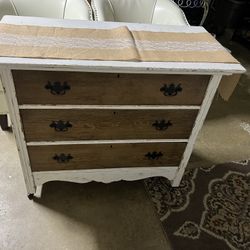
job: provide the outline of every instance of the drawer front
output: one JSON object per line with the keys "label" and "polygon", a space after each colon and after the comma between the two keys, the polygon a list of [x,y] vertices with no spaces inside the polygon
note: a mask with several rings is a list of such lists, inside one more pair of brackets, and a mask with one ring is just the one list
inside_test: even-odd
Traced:
{"label": "drawer front", "polygon": [[70,72],[26,71],[14,70],[12,72],[19,104],[58,104],[93,105],[124,105],[128,104],[133,105],[137,104],[146,105],[162,105],[166,104],[179,105],[201,105],[206,89],[210,77],[197,75],[166,75],[144,74],[125,74],[103,73],[86,73]]}
{"label": "drawer front", "polygon": [[196,110],[21,110],[21,114],[26,141],[51,141],[74,140],[96,140],[101,139],[105,140],[120,139],[185,139],[189,137],[198,111]]}
{"label": "drawer front", "polygon": [[28,146],[28,150],[33,171],[48,171],[63,170],[86,169],[118,168],[125,167],[146,167],[169,166],[174,166],[179,165],[186,145],[185,143],[133,143],[129,144],[97,144],[75,145],[37,146]]}

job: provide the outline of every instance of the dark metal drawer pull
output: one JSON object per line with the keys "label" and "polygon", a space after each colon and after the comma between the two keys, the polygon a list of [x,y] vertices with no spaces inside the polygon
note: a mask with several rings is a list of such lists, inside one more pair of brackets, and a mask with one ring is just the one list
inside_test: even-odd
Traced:
{"label": "dark metal drawer pull", "polygon": [[161,88],[160,89],[161,93],[162,91],[164,95],[167,96],[175,96],[179,93],[177,92],[181,92],[182,90],[181,84],[176,85],[173,83],[172,83],[168,85],[167,84],[163,84],[165,85]]}
{"label": "dark metal drawer pull", "polygon": [[150,160],[157,160],[164,155],[163,154],[162,152],[158,152],[154,151],[155,152],[149,152],[144,156],[146,157]]}
{"label": "dark metal drawer pull", "polygon": [[55,129],[55,131],[62,132],[68,131],[69,130],[67,129],[72,127],[72,125],[69,121],[65,122],[61,120],[57,121],[54,121],[49,125],[50,127]]}
{"label": "dark metal drawer pull", "polygon": [[168,127],[173,125],[170,120],[167,122],[164,120],[157,121],[157,120],[151,125],[157,129],[155,130],[162,130],[160,131],[167,130],[168,128]]}
{"label": "dark metal drawer pull", "polygon": [[68,89],[69,91],[70,89],[70,87],[66,81],[62,83],[58,81],[56,81],[52,83],[49,80],[48,82],[45,86],[45,90],[46,89],[50,90],[50,93],[54,95],[64,95]]}
{"label": "dark metal drawer pull", "polygon": [[59,163],[66,163],[70,161],[70,160],[74,158],[69,154],[65,155],[67,154],[61,153],[60,155],[54,154],[56,155],[52,158],[55,160]]}

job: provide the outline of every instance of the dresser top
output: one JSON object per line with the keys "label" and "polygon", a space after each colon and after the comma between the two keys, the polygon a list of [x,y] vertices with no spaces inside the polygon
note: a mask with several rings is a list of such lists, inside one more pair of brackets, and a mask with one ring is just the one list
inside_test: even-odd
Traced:
{"label": "dresser top", "polygon": [[[206,30],[202,27],[180,26],[173,26],[129,23],[107,22],[100,22],[39,18],[27,17],[5,16],[0,23],[12,25],[22,25],[32,26],[43,26],[39,29],[45,30],[44,26],[48,27],[71,28],[82,28],[89,29],[108,30],[116,28],[121,28],[125,26],[132,32],[134,37],[137,36],[137,41],[142,42],[142,55],[152,60],[149,62],[131,61],[118,61],[106,60],[86,60],[64,59],[32,58],[28,56],[22,57],[0,57],[0,65],[18,69],[42,69],[49,69],[53,68],[59,70],[68,69],[66,70],[82,71],[115,72],[144,73],[192,73],[199,72],[199,74],[203,74],[220,73],[224,74],[241,73],[246,70],[226,52],[220,47],[217,54],[215,46],[221,46],[216,42],[206,43],[206,38],[210,39]],[[173,53],[176,57],[172,56],[172,60],[166,61],[165,56],[162,56],[163,61],[159,62],[153,61],[156,60],[149,57],[153,55],[147,52],[149,47],[158,43],[152,42],[149,45],[150,33],[147,32],[153,32],[160,35],[164,34],[166,38],[160,37],[161,41],[160,46],[167,44],[170,48],[166,55]],[[178,49],[171,51],[172,46],[179,46],[175,36],[180,37],[181,34],[182,46],[185,55],[182,61],[182,55]],[[199,50],[202,51],[201,55],[204,61],[192,59],[194,53],[199,55]],[[206,52],[209,57],[210,50],[214,58],[214,62],[206,62]],[[190,49],[185,47],[185,36],[192,38],[195,41],[187,43]],[[200,37],[202,42],[197,42],[195,37]],[[159,59],[161,55],[160,47],[157,47],[159,55]],[[143,41],[143,36],[146,36],[146,42]],[[174,37],[172,42],[170,35]],[[185,58],[191,58],[185,62]],[[96,49],[98,55],[98,46]],[[201,47],[196,49],[200,44]],[[33,31],[36,35],[36,30]],[[143,50],[146,45],[146,50]],[[176,59],[178,56],[181,59]],[[223,58],[225,58],[225,63]]]}

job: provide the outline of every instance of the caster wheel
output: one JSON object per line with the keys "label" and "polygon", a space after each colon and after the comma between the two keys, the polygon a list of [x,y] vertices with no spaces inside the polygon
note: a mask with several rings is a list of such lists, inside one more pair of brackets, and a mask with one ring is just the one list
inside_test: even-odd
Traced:
{"label": "caster wheel", "polygon": [[34,194],[28,194],[28,198],[29,200],[33,200],[34,196]]}
{"label": "caster wheel", "polygon": [[7,131],[9,128],[8,124],[8,120],[7,115],[0,115],[0,124],[1,128],[3,131]]}

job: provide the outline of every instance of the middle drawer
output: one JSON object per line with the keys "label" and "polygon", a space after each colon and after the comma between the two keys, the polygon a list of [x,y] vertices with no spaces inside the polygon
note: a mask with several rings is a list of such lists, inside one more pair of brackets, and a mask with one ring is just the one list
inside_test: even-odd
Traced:
{"label": "middle drawer", "polygon": [[92,109],[70,110],[55,109],[49,110],[42,110],[28,109],[26,110],[20,110],[25,136],[27,142],[34,141],[46,141],[91,140],[136,139],[187,139],[191,132],[198,110],[119,110],[115,109],[109,110]]}

